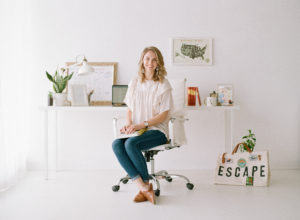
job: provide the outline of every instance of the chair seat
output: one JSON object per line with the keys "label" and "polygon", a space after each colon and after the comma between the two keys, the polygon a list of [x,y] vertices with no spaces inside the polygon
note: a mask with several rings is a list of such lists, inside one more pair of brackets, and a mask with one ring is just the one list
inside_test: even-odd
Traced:
{"label": "chair seat", "polygon": [[163,144],[165,145],[160,145],[155,147],[148,150],[144,150],[143,152],[152,151],[160,151],[169,150],[173,148],[179,147],[181,146],[169,144]]}

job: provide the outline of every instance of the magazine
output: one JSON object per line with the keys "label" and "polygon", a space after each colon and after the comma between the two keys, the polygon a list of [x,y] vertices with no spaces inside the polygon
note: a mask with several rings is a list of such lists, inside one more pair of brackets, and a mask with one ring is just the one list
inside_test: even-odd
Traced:
{"label": "magazine", "polygon": [[142,135],[146,130],[147,132],[147,129],[143,128],[145,129],[138,130],[140,131],[136,131],[133,133],[129,134],[118,132],[116,136],[116,139],[121,139],[133,137]]}
{"label": "magazine", "polygon": [[117,134],[116,140],[117,139],[122,139],[132,137],[139,136],[138,132],[137,131],[135,132],[130,134],[122,133]]}

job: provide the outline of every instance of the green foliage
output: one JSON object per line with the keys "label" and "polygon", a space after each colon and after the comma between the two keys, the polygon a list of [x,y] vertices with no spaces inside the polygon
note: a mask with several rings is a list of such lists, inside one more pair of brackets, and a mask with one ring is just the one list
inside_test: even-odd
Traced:
{"label": "green foliage", "polygon": [[[246,143],[250,149],[251,150],[253,151],[256,144],[256,138],[254,133],[252,133],[252,132],[249,128],[248,132],[250,133],[247,135],[242,137],[242,138],[244,141],[244,143]],[[247,150],[245,146],[243,145],[241,145],[240,148],[242,150]]]}
{"label": "green foliage", "polygon": [[46,75],[49,80],[53,83],[53,89],[55,93],[62,93],[65,89],[67,85],[67,82],[72,78],[73,74],[72,72],[70,75],[68,75],[64,74],[65,70],[66,69],[62,69],[62,73],[60,75],[57,69],[55,73],[53,76],[51,75],[46,71]]}
{"label": "green foliage", "polygon": [[88,102],[90,105],[91,99],[91,97],[94,92],[94,90],[91,90],[89,94],[88,95]]}

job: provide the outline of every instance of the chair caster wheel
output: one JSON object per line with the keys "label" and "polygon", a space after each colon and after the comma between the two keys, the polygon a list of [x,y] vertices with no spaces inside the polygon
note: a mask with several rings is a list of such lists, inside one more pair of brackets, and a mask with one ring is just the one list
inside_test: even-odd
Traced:
{"label": "chair caster wheel", "polygon": [[115,185],[113,186],[112,187],[112,191],[116,192],[119,191],[120,187],[119,185]]}
{"label": "chair caster wheel", "polygon": [[158,198],[160,195],[160,189],[159,191],[158,189],[154,191],[155,194]]}
{"label": "chair caster wheel", "polygon": [[128,179],[126,179],[121,182],[124,184],[126,184],[128,181]]}
{"label": "chair caster wheel", "polygon": [[186,186],[189,190],[192,190],[194,187],[195,186],[191,183],[187,183]]}
{"label": "chair caster wheel", "polygon": [[172,182],[172,178],[170,177],[166,177],[165,179],[167,180],[165,181]]}

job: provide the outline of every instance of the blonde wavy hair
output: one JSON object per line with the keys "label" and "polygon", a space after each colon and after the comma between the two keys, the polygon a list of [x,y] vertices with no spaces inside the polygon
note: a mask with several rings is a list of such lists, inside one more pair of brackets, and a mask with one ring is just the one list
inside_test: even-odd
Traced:
{"label": "blonde wavy hair", "polygon": [[154,52],[156,54],[157,60],[157,67],[154,74],[153,79],[155,81],[163,82],[164,79],[167,74],[164,64],[163,56],[162,55],[159,49],[153,46],[149,46],[151,47],[147,47],[142,51],[140,59],[138,65],[138,74],[142,82],[146,81],[145,80],[145,69],[143,63],[143,59],[146,53],[150,51]]}

